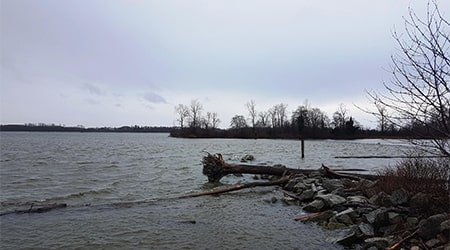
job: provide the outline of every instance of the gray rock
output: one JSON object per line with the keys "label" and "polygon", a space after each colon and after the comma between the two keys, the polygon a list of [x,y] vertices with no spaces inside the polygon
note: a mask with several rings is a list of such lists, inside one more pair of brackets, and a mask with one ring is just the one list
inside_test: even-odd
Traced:
{"label": "gray rock", "polygon": [[409,202],[411,207],[419,207],[417,208],[423,207],[427,207],[429,204],[431,197],[431,195],[425,193],[419,192],[411,197]]}
{"label": "gray rock", "polygon": [[326,222],[335,215],[335,214],[336,213],[331,210],[328,210],[321,212],[319,215],[309,218],[308,221],[315,222],[321,222],[325,221]]}
{"label": "gray rock", "polygon": [[301,201],[305,201],[313,199],[314,197],[315,192],[311,189],[306,189],[308,190],[304,190],[300,196],[299,194],[299,200]]}
{"label": "gray rock", "polygon": [[334,190],[330,193],[333,194],[337,195],[342,196],[344,197],[346,194],[344,190],[344,188],[339,188]]}
{"label": "gray rock", "polygon": [[406,190],[402,189],[397,189],[399,190],[395,190],[391,195],[391,201],[394,206],[401,205],[402,205],[408,202],[409,198],[409,194]]}
{"label": "gray rock", "polygon": [[416,226],[418,226],[416,225],[420,222],[419,221],[417,217],[408,217],[406,220],[407,225],[412,228]]}
{"label": "gray rock", "polygon": [[440,231],[442,232],[446,230],[450,230],[450,220],[447,220],[443,221],[440,225]]}
{"label": "gray rock", "polygon": [[339,213],[335,216],[338,222],[343,223],[347,225],[355,224],[353,220],[356,218],[356,211],[353,210],[353,208],[349,208]]}
{"label": "gray rock", "polygon": [[333,230],[345,228],[347,227],[347,225],[342,223],[331,221],[327,224],[327,228],[331,230]]}
{"label": "gray rock", "polygon": [[396,224],[392,224],[394,225],[389,225],[382,227],[381,227],[378,229],[378,233],[384,235],[382,236],[387,236],[392,235],[393,232],[398,230],[397,229],[398,225]]}
{"label": "gray rock", "polygon": [[250,155],[249,154],[245,155],[245,156],[241,158],[241,162],[253,161],[255,158],[253,155]]}
{"label": "gray rock", "polygon": [[303,181],[305,184],[311,185],[310,184],[318,182],[319,181],[315,178],[308,178]]}
{"label": "gray rock", "polygon": [[365,179],[361,179],[358,184],[362,189],[373,188],[377,183],[377,181],[373,181]]}
{"label": "gray rock", "polygon": [[397,224],[401,222],[402,220],[402,218],[400,214],[393,212],[388,212],[388,217],[390,225],[391,224]]}
{"label": "gray rock", "polygon": [[429,240],[435,237],[441,230],[440,224],[446,220],[447,220],[447,215],[445,214],[439,214],[428,217],[426,220],[424,220],[419,223],[418,235],[424,239]]}
{"label": "gray rock", "polygon": [[326,195],[328,193],[326,189],[325,189],[321,186],[319,186],[318,189],[317,195]]}
{"label": "gray rock", "polygon": [[356,242],[358,240],[354,231],[355,230],[347,229],[349,230],[344,230],[339,233],[341,235],[336,236],[332,238],[328,238],[327,241],[331,243],[336,243],[340,244],[344,246],[350,246]]}
{"label": "gray rock", "polygon": [[292,187],[292,191],[296,193],[300,193],[304,191],[306,188],[307,190],[307,186],[302,182],[298,182],[300,183],[295,184],[293,188]]}
{"label": "gray rock", "polygon": [[325,203],[321,200],[317,200],[317,199],[308,204],[302,209],[309,212],[318,212],[322,210],[325,206]]}
{"label": "gray rock", "polygon": [[382,196],[380,200],[380,205],[384,206],[385,207],[390,207],[394,206],[394,202],[393,204],[391,195],[384,195],[386,196]]}
{"label": "gray rock", "polygon": [[430,248],[434,248],[435,247],[441,243],[440,240],[433,238],[435,239],[428,240],[425,244],[426,246]]}
{"label": "gray rock", "polygon": [[327,207],[331,208],[337,205],[342,204],[346,202],[346,199],[343,197],[338,195],[332,194],[325,194],[323,195],[318,195],[317,194],[316,199],[324,200],[323,201]]}
{"label": "gray rock", "polygon": [[313,178],[317,177],[321,177],[322,175],[321,171],[318,170],[310,173],[309,172],[309,177]]}
{"label": "gray rock", "polygon": [[291,179],[285,184],[283,188],[288,191],[293,191],[294,187],[294,186],[303,181],[304,178],[302,177],[297,177],[292,179]]}
{"label": "gray rock", "polygon": [[347,199],[347,203],[354,204],[368,204],[369,202],[369,201],[366,197],[362,196],[348,196]]}
{"label": "gray rock", "polygon": [[341,188],[345,187],[344,186],[343,182],[339,179],[325,179],[322,182],[322,186],[323,184],[324,188],[328,190],[328,192],[332,192],[337,189]]}
{"label": "gray rock", "polygon": [[363,216],[373,211],[374,210],[373,208],[365,207],[358,207],[357,206],[356,211],[359,216]]}
{"label": "gray rock", "polygon": [[392,239],[391,238],[383,237],[375,237],[373,238],[369,238],[364,241],[367,245],[374,246],[375,246],[379,249],[385,249],[389,246],[392,241]]}
{"label": "gray rock", "polygon": [[361,231],[364,236],[373,237],[375,234],[373,226],[370,224],[363,223],[359,225],[358,226],[359,230]]}
{"label": "gray rock", "polygon": [[364,216],[364,217],[368,223],[372,224],[377,227],[380,227],[388,224],[389,222],[388,213],[386,208],[379,208],[365,215]]}
{"label": "gray rock", "polygon": [[369,202],[374,205],[382,205],[382,201],[387,195],[387,194],[383,192],[379,192],[378,194],[374,195],[373,196],[369,198]]}

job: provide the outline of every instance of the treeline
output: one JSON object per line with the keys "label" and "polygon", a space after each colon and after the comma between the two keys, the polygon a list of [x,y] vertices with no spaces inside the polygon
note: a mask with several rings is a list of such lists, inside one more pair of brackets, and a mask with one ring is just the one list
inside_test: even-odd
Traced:
{"label": "treeline", "polygon": [[17,131],[40,132],[129,132],[152,133],[169,133],[172,129],[172,127],[160,127],[138,126],[124,126],[115,128],[113,127],[89,128],[86,128],[83,126],[68,127],[63,125],[49,124],[42,124],[44,123],[35,124],[27,123],[29,124],[17,125],[0,125],[0,131]]}
{"label": "treeline", "polygon": [[[387,121],[380,122],[378,129],[371,129],[363,128],[349,113],[344,104],[339,105],[336,111],[332,114],[331,118],[319,108],[313,107],[307,102],[303,105],[299,106],[291,112],[288,111],[287,104],[280,103],[275,105],[269,109],[264,111],[257,111],[255,102],[252,100],[245,104],[248,114],[247,116],[241,115],[237,115],[233,116],[228,129],[219,129],[218,126],[221,121],[216,112],[207,112],[206,116],[202,116],[203,106],[198,100],[192,100],[190,105],[180,104],[175,107],[175,111],[177,115],[178,127],[173,129],[170,135],[174,137],[203,138],[292,138],[319,139],[339,139],[392,137],[401,138],[409,137],[413,134],[411,129],[407,129],[398,127],[393,124],[387,124]],[[420,129],[416,127],[413,129]]]}

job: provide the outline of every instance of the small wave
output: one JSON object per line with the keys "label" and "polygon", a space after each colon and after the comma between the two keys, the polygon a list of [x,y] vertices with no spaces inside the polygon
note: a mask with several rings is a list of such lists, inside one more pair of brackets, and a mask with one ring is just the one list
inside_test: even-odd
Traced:
{"label": "small wave", "polygon": [[97,162],[89,161],[83,161],[81,162],[77,162],[78,165],[87,165],[94,164]]}
{"label": "small wave", "polygon": [[108,194],[113,192],[114,191],[110,188],[101,188],[103,189],[91,190],[83,192],[76,193],[70,194],[63,196],[55,197],[47,199],[45,201],[64,200],[69,199],[78,198],[91,195],[95,195]]}
{"label": "small wave", "polygon": [[23,201],[11,200],[1,201],[0,204],[3,208],[11,207],[15,208],[16,207],[21,207],[35,205],[39,205],[52,204],[52,203],[75,199],[86,196],[92,196],[104,194],[108,194],[113,192],[114,191],[110,188],[102,188],[104,189],[93,190],[65,195],[42,199],[40,200],[27,200]]}

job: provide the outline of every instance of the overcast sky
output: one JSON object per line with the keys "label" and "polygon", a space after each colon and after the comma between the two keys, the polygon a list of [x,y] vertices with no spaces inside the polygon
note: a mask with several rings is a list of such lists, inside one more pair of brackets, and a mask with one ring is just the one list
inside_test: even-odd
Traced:
{"label": "overcast sky", "polygon": [[[366,90],[383,91],[382,82],[390,80],[389,66],[391,54],[396,53],[396,45],[392,37],[393,30],[403,31],[403,16],[407,15],[410,6],[422,17],[428,3],[424,0],[379,0],[375,1],[355,0],[329,1],[294,0],[290,1],[240,0],[186,0],[182,1],[98,0],[1,0],[1,60],[0,123],[50,123],[91,127],[134,125],[176,125],[174,106],[197,99],[203,104],[204,112],[218,112],[222,127],[228,127],[232,116],[236,114],[248,115],[245,103],[254,99],[257,111],[264,111],[279,103],[286,103],[290,112],[307,100],[314,107],[319,107],[331,117],[341,103],[345,104],[350,114],[363,125],[370,126],[373,118],[358,111],[354,104],[362,106],[367,104]],[[450,1],[440,0],[440,8],[444,15],[450,14]]]}

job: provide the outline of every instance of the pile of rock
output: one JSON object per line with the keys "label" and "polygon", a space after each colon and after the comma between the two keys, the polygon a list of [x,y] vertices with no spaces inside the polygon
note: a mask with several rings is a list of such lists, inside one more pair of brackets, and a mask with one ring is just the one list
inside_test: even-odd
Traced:
{"label": "pile of rock", "polygon": [[283,188],[288,196],[284,200],[290,204],[294,203],[302,206],[304,211],[314,213],[299,218],[299,220],[317,223],[327,229],[336,230],[337,237],[330,240],[352,249],[385,249],[392,246],[397,250],[400,245],[405,249],[450,249],[449,237],[450,221],[450,212],[443,209],[436,214],[431,214],[423,209],[431,202],[432,196],[422,193],[412,194],[402,189],[396,190],[391,194],[381,193],[377,187],[377,182],[368,180],[354,181],[347,179],[330,179],[322,177],[319,172],[309,175],[298,175],[290,180]]}

